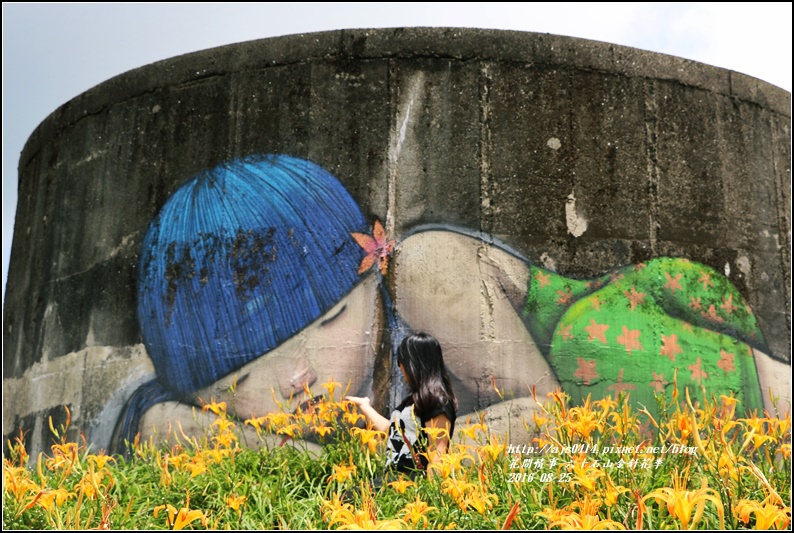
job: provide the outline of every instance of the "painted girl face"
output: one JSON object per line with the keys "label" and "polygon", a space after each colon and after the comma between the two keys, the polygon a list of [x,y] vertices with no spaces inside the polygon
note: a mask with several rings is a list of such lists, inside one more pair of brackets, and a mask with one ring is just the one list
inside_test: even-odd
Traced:
{"label": "painted girl face", "polygon": [[[226,401],[229,411],[244,419],[279,410],[279,403],[289,412],[310,398],[327,392],[322,384],[332,381],[340,382],[342,391],[349,387],[349,394],[369,394],[379,333],[377,329],[380,322],[378,303],[377,277],[370,275],[331,309],[300,332],[268,353],[194,394],[195,401]],[[337,390],[335,398],[340,398]]]}

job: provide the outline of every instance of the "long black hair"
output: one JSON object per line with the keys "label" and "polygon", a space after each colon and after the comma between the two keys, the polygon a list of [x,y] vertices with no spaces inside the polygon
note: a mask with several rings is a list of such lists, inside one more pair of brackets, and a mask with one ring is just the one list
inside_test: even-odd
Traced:
{"label": "long black hair", "polygon": [[404,368],[411,393],[410,397],[420,417],[425,420],[435,417],[443,412],[451,422],[450,438],[454,429],[457,407],[457,401],[443,358],[441,346],[434,337],[423,332],[410,335],[403,339],[398,349],[397,360]]}

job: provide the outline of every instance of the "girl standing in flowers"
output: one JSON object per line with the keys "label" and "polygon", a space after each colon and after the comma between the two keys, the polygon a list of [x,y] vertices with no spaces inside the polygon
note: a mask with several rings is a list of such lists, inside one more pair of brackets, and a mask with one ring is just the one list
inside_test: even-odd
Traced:
{"label": "girl standing in flowers", "polygon": [[401,343],[397,352],[397,361],[410,392],[392,412],[389,420],[372,408],[369,397],[348,396],[347,399],[355,403],[378,431],[388,432],[387,445],[387,467],[410,474],[427,469],[428,464],[446,451],[454,430],[457,408],[457,400],[443,358],[441,346],[435,338],[425,332],[407,336]]}

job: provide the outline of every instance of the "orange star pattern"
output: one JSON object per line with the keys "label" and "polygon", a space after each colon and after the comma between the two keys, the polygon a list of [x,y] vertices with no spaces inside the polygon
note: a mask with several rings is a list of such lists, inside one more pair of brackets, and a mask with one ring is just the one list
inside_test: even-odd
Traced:
{"label": "orange star pattern", "polygon": [[635,265],[634,268],[635,271],[640,271],[646,268],[647,268],[647,266],[644,262],[640,262]]}
{"label": "orange star pattern", "polygon": [[698,357],[695,364],[691,365],[688,365],[688,369],[692,371],[691,378],[693,381],[697,381],[698,384],[701,384],[702,379],[708,379],[708,374],[702,370],[701,365],[701,359],[702,358]]}
{"label": "orange star pattern", "polygon": [[713,286],[713,283],[711,279],[711,275],[705,271],[701,271],[701,277],[697,281],[703,283],[703,288],[704,292],[706,290],[708,286]]}
{"label": "orange star pattern", "polygon": [[567,305],[573,300],[573,295],[570,287],[566,287],[565,291],[559,290],[558,289],[557,294],[561,297],[557,299],[557,303],[561,305]]}
{"label": "orange star pattern", "polygon": [[693,309],[694,310],[702,310],[701,299],[700,297],[695,298],[695,297],[690,296],[690,300],[689,307]]}
{"label": "orange star pattern", "polygon": [[723,303],[720,307],[725,310],[725,311],[729,316],[734,310],[738,309],[738,306],[735,306],[732,301],[732,294],[729,294],[727,298],[723,298]]}
{"label": "orange star pattern", "polygon": [[660,351],[660,355],[668,357],[674,363],[676,355],[682,353],[682,350],[680,346],[677,341],[677,335],[672,333],[669,337],[662,334],[662,341],[663,345]]}
{"label": "orange star pattern", "polygon": [[717,315],[716,307],[713,304],[709,306],[708,312],[701,312],[701,315],[705,318],[709,319],[714,322],[720,323],[725,322],[723,318]]}
{"label": "orange star pattern", "polygon": [[642,350],[643,347],[639,340],[640,330],[630,330],[624,325],[622,329],[623,334],[617,337],[617,342],[622,345],[624,345],[629,356],[631,355],[632,350]]}
{"label": "orange star pattern", "polygon": [[588,332],[589,336],[588,340],[592,342],[597,339],[598,340],[605,344],[607,343],[605,336],[605,332],[610,326],[606,324],[597,324],[595,320],[591,318],[590,325],[583,328]]}
{"label": "orange star pattern", "polygon": [[597,280],[592,280],[587,282],[586,287],[591,290],[596,290],[601,288],[604,284],[601,279],[595,279]]}
{"label": "orange star pattern", "polygon": [[663,288],[666,288],[670,290],[673,295],[676,289],[683,290],[679,282],[680,278],[682,277],[682,273],[676,274],[675,278],[671,278],[670,274],[664,271],[664,274],[668,281]]}
{"label": "orange star pattern", "polygon": [[636,385],[628,383],[623,383],[623,378],[624,370],[622,367],[618,375],[617,379],[617,383],[609,386],[607,390],[614,390],[616,399],[620,394],[620,393],[626,390],[636,390]]}
{"label": "orange star pattern", "polygon": [[561,324],[559,327],[558,335],[562,337],[564,341],[572,339],[574,337],[571,332],[572,324],[567,325]]}
{"label": "orange star pattern", "polygon": [[691,332],[693,331],[691,323],[685,322],[682,325],[682,330],[685,330]]}
{"label": "orange star pattern", "polygon": [[629,299],[632,311],[634,311],[636,306],[643,303],[644,298],[646,294],[641,292],[637,292],[636,288],[633,285],[631,288],[631,292],[627,291],[623,291],[625,296]]}
{"label": "orange star pattern", "polygon": [[664,387],[670,383],[664,379],[664,374],[657,375],[656,373],[652,371],[653,376],[653,380],[650,382],[650,386],[658,393],[664,393]]}
{"label": "orange star pattern", "polygon": [[544,275],[542,271],[537,271],[534,277],[538,282],[541,289],[542,288],[551,284],[550,277],[550,275]]}
{"label": "orange star pattern", "polygon": [[594,294],[589,300],[593,308],[600,312],[600,307],[602,303],[600,299],[598,294]]}
{"label": "orange star pattern", "polygon": [[720,359],[716,365],[723,370],[726,374],[730,372],[735,371],[734,358],[734,354],[725,351],[721,349],[720,352]]}
{"label": "orange star pattern", "polygon": [[583,381],[583,385],[589,385],[591,381],[599,377],[595,367],[596,367],[596,360],[585,360],[578,356],[578,367],[573,376]]}

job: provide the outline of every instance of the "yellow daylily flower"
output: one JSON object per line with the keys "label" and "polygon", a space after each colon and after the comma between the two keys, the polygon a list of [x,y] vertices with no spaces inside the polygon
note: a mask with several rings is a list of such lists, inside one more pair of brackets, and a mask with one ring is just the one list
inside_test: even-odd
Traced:
{"label": "yellow daylily flower", "polygon": [[215,442],[217,447],[229,449],[231,449],[238,438],[233,432],[227,431],[214,436],[213,439]]}
{"label": "yellow daylily flower", "polygon": [[276,431],[285,426],[293,422],[294,418],[290,413],[280,412],[270,413],[265,416],[268,426],[268,431]]}
{"label": "yellow daylily flower", "polygon": [[681,523],[682,529],[688,529],[691,525],[694,529],[701,518],[704,511],[705,502],[711,502],[717,510],[720,522],[720,529],[724,529],[724,509],[719,496],[713,489],[708,488],[704,477],[701,489],[690,491],[686,490],[686,475],[673,475],[673,487],[664,487],[654,490],[643,498],[643,502],[652,498],[665,503],[669,514],[674,517]]}
{"label": "yellow daylily flower", "polygon": [[624,525],[613,520],[601,519],[597,516],[591,515],[583,515],[572,513],[556,521],[549,524],[549,528],[558,527],[563,530],[579,530],[583,531],[592,530],[626,530]]}
{"label": "yellow daylily flower", "polygon": [[364,420],[366,418],[363,414],[355,412],[350,411],[346,412],[342,415],[344,421],[354,427],[360,420]]}
{"label": "yellow daylily flower", "polygon": [[580,454],[572,458],[572,464],[573,476],[571,482],[571,487],[580,486],[589,493],[595,489],[595,481],[602,476],[606,475],[604,471],[592,467],[592,461],[588,461],[589,457],[585,454]]}
{"label": "yellow daylily flower", "polygon": [[64,488],[58,488],[56,489],[48,489],[41,492],[36,501],[41,507],[48,511],[52,511],[54,506],[59,506],[72,497],[75,493],[70,492]]}
{"label": "yellow daylily flower", "polygon": [[556,520],[550,522],[549,528],[556,527],[569,530],[612,530],[617,529],[622,530],[626,528],[623,525],[617,522],[607,519],[603,520],[598,517],[599,501],[586,496],[583,500],[574,501],[570,506],[572,508],[577,508],[578,512],[569,511]]}
{"label": "yellow daylily flower", "polygon": [[53,457],[47,459],[46,464],[47,468],[52,471],[61,469],[65,471],[64,475],[68,475],[78,458],[78,447],[76,443],[72,442],[57,444],[53,444],[51,448],[53,452]]}
{"label": "yellow daylily flower", "polygon": [[736,504],[734,511],[737,517],[747,525],[751,519],[751,515],[755,514],[755,522],[754,529],[759,530],[767,530],[775,528],[780,530],[788,528],[791,518],[791,508],[776,505],[767,499],[763,503],[751,500],[742,499]]}
{"label": "yellow daylily flower", "polygon": [[490,460],[495,462],[504,452],[506,448],[505,442],[500,442],[498,437],[494,436],[491,436],[489,443],[478,447],[477,452],[481,459],[490,458]]}
{"label": "yellow daylily flower", "polygon": [[618,403],[614,400],[612,396],[607,396],[602,399],[593,402],[596,406],[600,408],[605,415],[617,407]]}
{"label": "yellow daylily flower", "polygon": [[206,411],[210,410],[218,416],[225,416],[226,412],[226,408],[227,406],[226,402],[217,402],[213,400],[210,404],[204,404],[202,407],[202,412],[206,412]]}
{"label": "yellow daylily flower", "polygon": [[246,419],[244,422],[245,425],[249,425],[253,426],[258,434],[260,431],[262,426],[266,421],[266,417],[257,417]]}
{"label": "yellow daylily flower", "polygon": [[352,465],[333,465],[334,474],[328,477],[329,481],[333,480],[342,483],[346,481],[351,478],[356,473],[357,469],[356,465],[350,464]]}
{"label": "yellow daylily flower", "polygon": [[487,431],[487,426],[481,423],[477,423],[473,425],[469,425],[467,421],[467,425],[465,427],[458,429],[459,432],[467,437],[472,440],[476,440],[476,434],[478,431],[484,433]]}
{"label": "yellow daylily flower", "polygon": [[572,513],[566,509],[559,509],[550,507],[546,507],[543,511],[535,513],[535,516],[539,516],[545,518],[550,524],[559,522],[565,517]]}
{"label": "yellow daylily flower", "polygon": [[[92,465],[88,472],[84,474],[81,480],[77,483],[76,488],[83,492],[89,499],[95,499],[100,492],[102,481],[106,473],[105,471],[94,472]],[[111,476],[110,483],[112,484],[113,481]]]}
{"label": "yellow daylily flower", "polygon": [[302,427],[295,423],[293,423],[286,426],[279,427],[276,431],[276,433],[288,436],[293,438],[297,436],[301,436],[302,432]]}
{"label": "yellow daylily flower", "polygon": [[482,515],[486,515],[486,511],[490,511],[494,506],[498,504],[499,498],[494,494],[493,494],[478,490],[474,490],[469,492],[467,496],[463,500],[464,507],[474,509]]}
{"label": "yellow daylily flower", "polygon": [[449,432],[446,428],[434,427],[424,427],[423,429],[425,433],[429,435],[433,440],[448,439],[449,437]]}
{"label": "yellow daylily flower", "polygon": [[619,497],[621,493],[629,492],[628,488],[621,486],[615,485],[609,475],[605,475],[606,483],[606,489],[602,492],[603,496],[603,502],[609,507],[610,507],[616,504]]}
{"label": "yellow daylily flower", "polygon": [[542,429],[544,425],[548,424],[551,420],[549,418],[542,416],[539,415],[537,411],[533,411],[533,421],[538,429]]}
{"label": "yellow daylily flower", "polygon": [[93,463],[97,469],[103,469],[107,463],[111,461],[116,463],[116,459],[114,457],[106,455],[103,452],[98,454],[91,454],[87,456],[88,461]]}
{"label": "yellow daylily flower", "polygon": [[195,457],[193,461],[185,464],[185,468],[191,472],[191,478],[197,477],[199,475],[207,471],[207,467],[205,461],[199,457]]}
{"label": "yellow daylily flower", "polygon": [[313,426],[312,429],[315,433],[322,437],[324,437],[330,433],[334,431],[334,428],[330,426]]}
{"label": "yellow daylily flower", "polygon": [[350,430],[350,434],[358,436],[362,443],[368,447],[371,453],[375,453],[377,448],[378,443],[384,440],[386,436],[384,432],[371,429],[367,429],[355,427]]}
{"label": "yellow daylily flower", "polygon": [[407,523],[409,523],[415,526],[421,522],[426,526],[428,525],[428,519],[425,515],[431,511],[437,510],[437,508],[429,505],[417,496],[415,501],[407,504],[402,512],[402,519]]}
{"label": "yellow daylily flower", "polygon": [[589,439],[592,433],[597,430],[603,431],[604,427],[603,419],[601,414],[592,410],[590,396],[588,396],[583,405],[571,408],[568,412],[568,416],[561,426],[568,428],[571,432],[571,436],[578,434],[584,439]]}
{"label": "yellow daylily flower", "polygon": [[196,520],[200,520],[202,525],[205,527],[207,526],[207,518],[202,511],[189,509],[190,498],[188,493],[185,506],[177,510],[174,506],[167,504],[156,506],[153,511],[154,517],[158,517],[159,511],[166,510],[166,525],[173,530],[181,530]]}
{"label": "yellow daylily flower", "polygon": [[332,379],[320,385],[328,391],[330,399],[334,399],[333,398],[334,393],[337,388],[341,388],[342,384],[340,382],[334,381]]}
{"label": "yellow daylily flower", "polygon": [[226,504],[235,511],[239,511],[241,506],[245,504],[247,500],[247,497],[243,495],[242,496],[238,496],[234,494],[230,494],[226,499]]}
{"label": "yellow daylily flower", "polygon": [[400,479],[393,481],[387,484],[401,494],[405,493],[408,487],[416,486],[416,482],[401,477]]}
{"label": "yellow daylily flower", "polygon": [[475,485],[464,480],[463,479],[459,480],[448,476],[442,483],[442,492],[449,495],[454,499],[460,502],[464,499],[466,493],[475,488]]}

